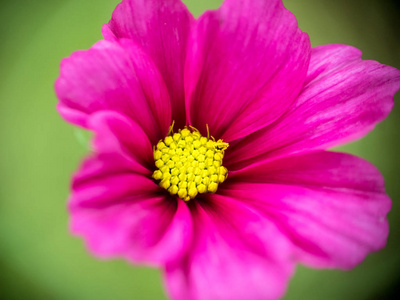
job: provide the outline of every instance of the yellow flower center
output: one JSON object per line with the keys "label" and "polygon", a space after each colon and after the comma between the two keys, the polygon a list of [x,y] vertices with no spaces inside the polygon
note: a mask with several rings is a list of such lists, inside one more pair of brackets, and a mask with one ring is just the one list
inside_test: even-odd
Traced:
{"label": "yellow flower center", "polygon": [[228,171],[222,164],[225,151],[229,145],[221,140],[215,141],[214,137],[203,137],[198,130],[192,127],[186,127],[176,133],[172,132],[173,124],[169,133],[164,140],[160,140],[154,149],[154,154],[155,164],[157,168],[152,175],[153,178],[160,181],[158,185],[169,191],[170,195],[176,195],[185,201],[195,198],[200,193],[215,193],[220,183],[224,182],[228,175]]}

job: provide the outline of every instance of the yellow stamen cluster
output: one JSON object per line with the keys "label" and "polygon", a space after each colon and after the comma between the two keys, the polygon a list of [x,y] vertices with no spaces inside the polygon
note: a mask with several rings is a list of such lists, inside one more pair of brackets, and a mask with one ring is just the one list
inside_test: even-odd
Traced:
{"label": "yellow stamen cluster", "polygon": [[155,180],[160,180],[159,186],[169,191],[171,195],[176,195],[183,200],[188,201],[196,197],[200,193],[215,193],[220,183],[224,182],[228,174],[227,169],[222,164],[225,150],[230,145],[220,140],[216,141],[213,137],[203,137],[197,129],[185,127],[185,128],[176,133],[172,133],[172,125],[170,132],[164,140],[160,140],[154,150],[154,158],[157,169],[152,176]]}

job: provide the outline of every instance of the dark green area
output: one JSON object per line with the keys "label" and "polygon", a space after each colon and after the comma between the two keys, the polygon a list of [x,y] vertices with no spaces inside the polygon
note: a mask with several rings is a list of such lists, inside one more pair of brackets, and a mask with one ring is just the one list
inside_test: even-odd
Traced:
{"label": "dark green area", "polygon": [[[0,165],[0,299],[69,299],[73,300],[144,299],[165,299],[160,275],[157,270],[129,265],[122,261],[101,261],[88,254],[81,240],[68,234],[68,219],[66,208],[70,177],[88,150],[77,141],[75,129],[61,120],[55,110],[56,100],[53,89],[60,60],[77,49],[86,49],[101,38],[101,25],[107,22],[118,0],[79,1],[43,0],[1,1],[0,20],[0,35],[2,39],[0,47],[0,126],[1,130]],[[374,163],[384,175],[388,192],[393,200],[393,208],[389,215],[391,233],[385,249],[368,257],[361,265],[349,272],[326,270],[315,270],[299,267],[290,285],[286,299],[399,299],[400,273],[400,186],[398,182],[400,167],[400,134],[398,130],[400,122],[400,109],[396,106],[391,115],[364,139],[339,149],[356,154]],[[286,6],[295,13],[302,29],[309,33],[313,45],[336,43],[350,44],[362,50],[366,59],[372,59],[400,68],[400,8],[396,1],[363,0],[285,0]],[[187,0],[188,7],[197,15],[208,8],[217,8],[221,0]]]}

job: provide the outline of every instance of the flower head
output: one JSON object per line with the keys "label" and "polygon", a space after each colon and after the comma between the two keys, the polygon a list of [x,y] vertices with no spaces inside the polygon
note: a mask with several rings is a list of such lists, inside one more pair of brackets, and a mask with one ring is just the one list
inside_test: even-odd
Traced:
{"label": "flower head", "polygon": [[373,61],[362,61],[360,50],[344,45],[330,45],[311,48],[308,36],[299,29],[295,18],[279,0],[226,0],[217,11],[208,11],[195,20],[180,0],[124,0],[114,11],[111,21],[103,27],[104,39],[88,50],[75,52],[61,63],[61,73],[56,83],[59,112],[67,121],[94,132],[93,153],[83,164],[74,177],[69,205],[72,231],[85,239],[91,251],[100,257],[123,257],[135,263],[145,263],[163,268],[169,295],[175,299],[275,299],[283,296],[296,262],[315,267],[350,269],[362,261],[368,253],[384,248],[388,233],[387,214],[391,205],[380,173],[369,163],[352,155],[326,151],[330,147],[361,138],[388,115],[393,105],[393,96],[400,87],[400,71]]}

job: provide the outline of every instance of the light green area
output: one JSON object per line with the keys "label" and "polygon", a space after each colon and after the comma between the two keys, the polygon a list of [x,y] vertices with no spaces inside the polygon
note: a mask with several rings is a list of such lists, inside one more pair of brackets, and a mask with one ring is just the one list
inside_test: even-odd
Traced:
{"label": "light green area", "polygon": [[[0,14],[1,25],[0,68],[0,126],[1,130],[0,165],[0,299],[68,299],[72,300],[145,299],[165,299],[160,273],[156,270],[143,267],[134,267],[122,261],[101,261],[88,254],[81,240],[68,234],[68,219],[66,208],[70,177],[87,151],[84,141],[85,137],[70,125],[62,121],[55,110],[56,100],[53,89],[60,60],[78,49],[86,49],[101,38],[100,30],[103,23],[107,22],[118,0],[80,1],[31,1],[25,0],[2,3]],[[363,140],[339,149],[359,155],[374,163],[381,171],[386,179],[387,191],[394,201],[390,215],[391,233],[386,249],[370,256],[352,272],[320,271],[299,267],[290,285],[286,299],[382,299],[382,295],[400,280],[400,187],[398,183],[400,143],[400,135],[397,129],[400,123],[400,111],[397,106],[390,116]],[[400,49],[398,23],[399,12],[377,0],[366,1],[286,0],[284,4],[295,13],[303,30],[309,33],[313,45],[332,43],[350,44],[363,50],[365,59],[374,59],[400,68]],[[187,0],[188,7],[197,15],[206,9],[218,7],[220,1]]]}

